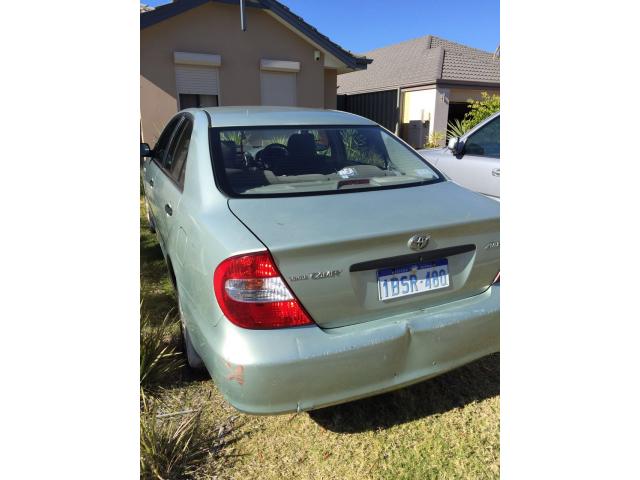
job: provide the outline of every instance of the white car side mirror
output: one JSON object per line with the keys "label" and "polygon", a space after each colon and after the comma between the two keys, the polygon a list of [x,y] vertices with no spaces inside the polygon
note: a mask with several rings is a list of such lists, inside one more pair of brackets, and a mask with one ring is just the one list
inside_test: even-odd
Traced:
{"label": "white car side mirror", "polygon": [[453,155],[458,155],[460,152],[462,145],[459,138],[457,137],[451,137],[448,142],[447,148],[452,151]]}

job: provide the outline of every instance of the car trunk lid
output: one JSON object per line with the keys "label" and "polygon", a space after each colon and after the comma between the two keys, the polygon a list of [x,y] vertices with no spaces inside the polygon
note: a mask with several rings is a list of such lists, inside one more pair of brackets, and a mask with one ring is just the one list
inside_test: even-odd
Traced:
{"label": "car trunk lid", "polygon": [[[496,202],[462,188],[449,181],[425,186],[323,195],[264,198],[229,198],[229,208],[256,236],[270,251],[288,285],[317,324],[325,329],[360,323],[443,304],[481,293],[489,287],[499,270],[499,249],[488,247],[499,241],[499,207]],[[377,270],[443,259],[448,261],[449,287],[383,301],[379,300]],[[430,239],[425,249],[415,252],[409,248],[408,241],[415,234],[428,234]]]}

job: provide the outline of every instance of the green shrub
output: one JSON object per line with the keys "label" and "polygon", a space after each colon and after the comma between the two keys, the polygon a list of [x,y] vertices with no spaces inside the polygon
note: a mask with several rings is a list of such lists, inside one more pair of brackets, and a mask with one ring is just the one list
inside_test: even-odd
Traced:
{"label": "green shrub", "polygon": [[428,135],[426,139],[424,148],[436,148],[442,146],[441,143],[442,141],[445,137],[443,133],[441,132],[436,131],[429,135]]}
{"label": "green shrub", "polygon": [[466,132],[468,130],[458,118],[453,121],[448,123],[447,136],[447,140],[450,138],[456,137],[458,138],[463,136]]}
{"label": "green shrub", "polygon": [[469,100],[469,106],[470,110],[466,113],[462,122],[462,126],[466,131],[472,128],[486,118],[500,110],[500,96],[494,94],[489,96],[487,92],[481,92],[482,99],[477,101]]}

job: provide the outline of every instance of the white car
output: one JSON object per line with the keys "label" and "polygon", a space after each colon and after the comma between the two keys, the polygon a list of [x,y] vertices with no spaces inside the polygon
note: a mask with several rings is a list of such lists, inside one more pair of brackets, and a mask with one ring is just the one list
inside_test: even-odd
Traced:
{"label": "white car", "polygon": [[452,180],[462,186],[499,200],[500,196],[500,113],[498,112],[487,118],[460,138],[451,138],[446,148],[418,150],[421,155]]}

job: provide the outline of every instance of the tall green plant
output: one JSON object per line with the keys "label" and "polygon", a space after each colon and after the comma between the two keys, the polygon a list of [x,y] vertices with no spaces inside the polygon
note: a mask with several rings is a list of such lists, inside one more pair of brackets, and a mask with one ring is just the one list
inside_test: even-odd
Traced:
{"label": "tall green plant", "polygon": [[344,146],[347,159],[351,161],[357,161],[362,160],[364,148],[366,144],[366,141],[362,135],[355,129],[345,129],[340,132]]}
{"label": "tall green plant", "polygon": [[223,131],[221,135],[221,141],[232,141],[239,146],[244,143],[248,143],[252,135],[243,131]]}
{"label": "tall green plant", "polygon": [[482,100],[469,100],[469,110],[465,115],[462,124],[466,131],[472,128],[486,118],[500,110],[500,96],[494,94],[490,96],[487,92],[481,92]]}
{"label": "tall green plant", "polygon": [[345,150],[347,160],[351,162],[357,162],[376,166],[383,169],[386,168],[386,163],[384,158],[369,145],[365,136],[356,129],[345,129],[341,131],[341,135]]}
{"label": "tall green plant", "polygon": [[447,140],[450,138],[456,137],[458,138],[463,136],[466,132],[468,130],[459,119],[454,119],[453,121],[448,123],[447,136]]}
{"label": "tall green plant", "polygon": [[289,136],[285,135],[276,135],[269,139],[270,140],[265,140],[261,143],[265,146],[271,144],[276,144],[287,145],[289,138]]}

